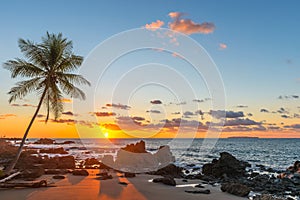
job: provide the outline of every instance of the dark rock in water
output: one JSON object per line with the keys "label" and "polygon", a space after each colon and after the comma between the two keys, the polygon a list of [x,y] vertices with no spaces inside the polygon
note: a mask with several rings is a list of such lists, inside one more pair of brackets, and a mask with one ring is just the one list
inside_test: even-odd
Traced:
{"label": "dark rock in water", "polygon": [[222,152],[221,154],[220,152],[220,156],[219,160],[214,160],[213,163],[210,163],[203,165],[203,169],[202,171],[204,175],[213,176],[217,178],[219,178],[225,175],[228,177],[239,177],[244,176],[246,172],[245,170],[246,166],[250,165],[246,162],[240,161],[230,154],[226,152]]}
{"label": "dark rock in water", "polygon": [[54,144],[55,142],[55,140],[50,139],[46,138],[42,138],[34,142],[34,144],[46,144],[46,145],[50,144]]}
{"label": "dark rock in water", "polygon": [[273,197],[272,195],[264,194],[263,194],[259,196],[256,196],[252,199],[255,200],[283,200],[285,199]]}
{"label": "dark rock in water", "polygon": [[238,196],[245,197],[250,193],[250,188],[244,185],[237,183],[224,183],[225,184],[222,184],[221,189],[224,193],[225,192]]}
{"label": "dark rock in water", "polygon": [[183,179],[182,182],[188,182],[188,180],[187,179]]}
{"label": "dark rock in water", "polygon": [[39,177],[45,174],[45,172],[43,168],[41,167],[34,167],[36,168],[28,169],[27,169],[21,172],[21,174],[16,177],[19,178],[24,178],[22,179],[26,178],[25,179],[31,178],[34,179]]}
{"label": "dark rock in water", "polygon": [[64,148],[60,147],[60,148],[45,149],[40,149],[40,153],[55,154],[67,154],[69,153],[65,151]]}
{"label": "dark rock in water", "polygon": [[89,174],[87,170],[82,170],[84,169],[80,170],[74,170],[72,173],[73,175],[78,176],[88,176]]}
{"label": "dark rock in water", "polygon": [[208,189],[204,190],[185,190],[186,193],[201,194],[210,194],[210,190]]}
{"label": "dark rock in water", "polygon": [[125,172],[124,175],[124,177],[129,178],[135,177],[136,176],[135,173]]}
{"label": "dark rock in water", "polygon": [[106,170],[112,169],[112,168],[100,162],[99,170],[100,169],[108,169]]}
{"label": "dark rock in water", "polygon": [[175,186],[176,186],[176,180],[175,182],[174,178],[170,177],[164,177],[162,178],[157,178],[153,179],[153,182],[156,183],[162,183],[166,185]]}
{"label": "dark rock in water", "polygon": [[173,164],[171,164],[167,165],[167,166],[160,169],[154,172],[149,172],[149,174],[154,175],[158,175],[171,177],[176,178],[183,178],[184,176],[183,172],[181,171],[184,169]]}
{"label": "dark rock in water", "polygon": [[56,179],[65,179],[65,176],[59,175],[55,175],[51,178]]}
{"label": "dark rock in water", "polygon": [[72,141],[65,141],[61,143],[55,143],[55,145],[61,145],[70,144],[74,144],[76,142]]}
{"label": "dark rock in water", "polygon": [[121,148],[122,149],[129,152],[138,153],[147,153],[145,146],[145,143],[142,139],[141,141],[136,143],[137,144],[129,144],[125,146],[127,147]]}
{"label": "dark rock in water", "polygon": [[99,165],[100,163],[97,159],[93,158],[88,158],[86,159],[85,160],[84,165]]}

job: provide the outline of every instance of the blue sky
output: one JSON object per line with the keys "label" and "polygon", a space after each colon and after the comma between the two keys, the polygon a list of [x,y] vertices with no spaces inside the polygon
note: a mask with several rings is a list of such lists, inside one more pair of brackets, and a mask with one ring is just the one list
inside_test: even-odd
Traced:
{"label": "blue sky", "polygon": [[[0,59],[1,63],[13,58],[22,56],[17,45],[18,38],[23,38],[38,41],[47,31],[56,33],[60,32],[73,41],[75,53],[85,56],[97,45],[109,37],[120,32],[135,28],[139,28],[158,20],[165,22],[163,27],[167,28],[168,24],[172,19],[167,15],[171,12],[177,12],[186,13],[183,17],[197,23],[209,22],[214,23],[216,29],[210,34],[203,34],[199,33],[189,35],[206,49],[218,67],[224,81],[226,91],[228,110],[237,110],[236,105],[247,105],[249,109],[243,112],[257,113],[256,120],[266,120],[259,110],[266,107],[270,110],[276,110],[282,107],[289,109],[291,113],[299,113],[299,99],[291,100],[278,100],[279,95],[300,95],[300,28],[299,24],[300,18],[299,8],[300,2],[296,0],[280,1],[235,1],[231,0],[223,1],[202,1],[196,0],[184,1],[180,0],[166,1],[148,1],[144,0],[134,1],[65,1],[62,5],[62,1],[34,1],[2,1],[0,16]],[[1,83],[0,92],[0,105],[3,113],[14,112],[12,108],[8,106],[6,93],[16,81],[10,79],[8,71],[0,68]],[[297,119],[273,119],[269,115],[266,119],[278,123],[282,120],[287,124],[295,124]],[[219,45],[223,42],[228,48],[220,50]]]}

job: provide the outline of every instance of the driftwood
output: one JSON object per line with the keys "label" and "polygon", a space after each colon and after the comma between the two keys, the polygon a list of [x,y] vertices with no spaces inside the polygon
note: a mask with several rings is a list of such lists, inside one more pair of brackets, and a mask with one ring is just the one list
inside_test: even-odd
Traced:
{"label": "driftwood", "polygon": [[18,182],[4,183],[0,183],[0,188],[7,188],[24,187],[36,188],[43,187],[47,187],[47,181],[45,180],[39,180],[41,181],[27,182]]}
{"label": "driftwood", "polygon": [[18,172],[14,173],[9,176],[5,178],[0,180],[0,183],[3,183],[13,178],[21,173],[22,172]]}

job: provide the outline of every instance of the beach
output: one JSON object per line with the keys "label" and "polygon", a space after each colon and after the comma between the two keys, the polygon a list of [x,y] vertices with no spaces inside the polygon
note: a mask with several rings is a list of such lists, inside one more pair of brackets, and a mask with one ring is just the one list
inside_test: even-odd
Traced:
{"label": "beach", "polygon": [[[39,199],[48,200],[66,199],[83,200],[95,200],[99,199],[104,200],[115,200],[119,199],[126,200],[147,200],[166,199],[183,200],[181,199],[190,200],[198,199],[207,200],[236,200],[245,199],[247,198],[238,197],[221,191],[219,186],[206,185],[204,189],[208,189],[212,192],[209,194],[194,194],[186,193],[185,190],[194,189],[192,186],[180,187],[185,185],[202,183],[202,180],[190,180],[187,182],[182,182],[182,179],[176,179],[177,185],[176,187],[150,182],[150,180],[161,176],[148,175],[146,174],[137,174],[137,176],[132,178],[123,178],[121,173],[113,172],[113,179],[105,180],[98,180],[96,175],[100,170],[88,170],[90,175],[88,176],[74,176],[71,174],[67,174],[65,179],[61,180],[55,180],[55,184],[48,185],[52,187],[40,188],[27,188],[5,189],[0,189],[0,195],[1,199],[10,200],[41,200]],[[44,175],[38,180],[46,179],[53,182],[51,175]],[[122,185],[118,182],[125,182],[129,185]]]}

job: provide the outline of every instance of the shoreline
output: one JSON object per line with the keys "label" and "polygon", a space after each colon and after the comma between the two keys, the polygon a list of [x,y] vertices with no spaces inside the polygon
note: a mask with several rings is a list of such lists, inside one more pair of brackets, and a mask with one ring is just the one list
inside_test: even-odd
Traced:
{"label": "shoreline", "polygon": [[[89,169],[88,171],[90,175],[85,177],[79,176],[74,176],[71,174],[67,174],[65,179],[56,181],[56,187],[34,188],[0,189],[0,195],[1,199],[10,200],[42,200],[73,199],[95,200],[99,199],[104,200],[115,200],[119,199],[126,200],[151,200],[164,199],[183,200],[181,199],[192,200],[200,199],[205,200],[237,200],[248,199],[246,198],[238,197],[221,191],[219,186],[206,185],[204,189],[208,189],[212,192],[209,194],[194,194],[186,193],[185,190],[194,188],[190,186],[184,187],[179,187],[182,185],[202,183],[204,181],[198,180],[189,180],[188,182],[184,182],[180,179],[175,179],[178,184],[177,187],[168,186],[158,183],[149,182],[150,179],[156,178],[161,176],[142,174],[137,174],[136,177],[128,178],[121,177],[121,174],[117,172],[110,172],[114,179],[106,180],[97,180],[96,174],[103,171],[93,169]],[[51,179],[51,175],[44,175],[37,180],[47,179]],[[119,181],[128,183],[128,185],[123,185],[119,184]]]}

